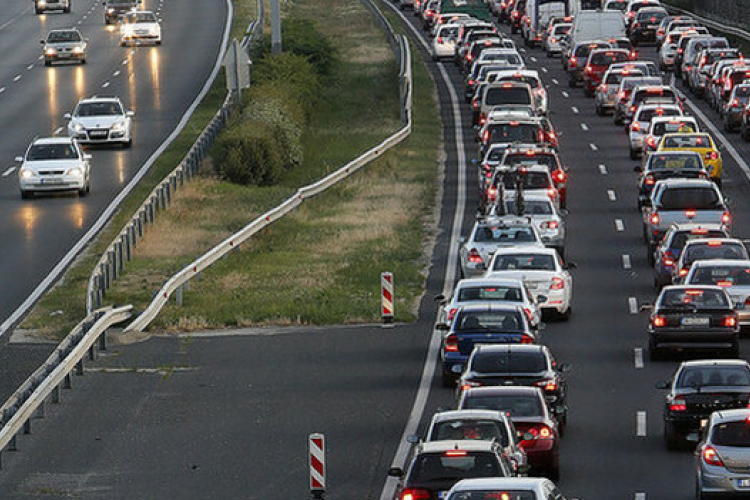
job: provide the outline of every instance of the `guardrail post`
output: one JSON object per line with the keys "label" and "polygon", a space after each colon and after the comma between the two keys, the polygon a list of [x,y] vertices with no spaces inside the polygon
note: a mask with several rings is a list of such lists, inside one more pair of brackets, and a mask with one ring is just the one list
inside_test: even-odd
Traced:
{"label": "guardrail post", "polygon": [[35,418],[42,419],[44,419],[46,415],[45,412],[45,403],[46,402],[42,401],[37,409],[36,413]]}
{"label": "guardrail post", "polygon": [[188,279],[183,285],[184,291],[186,292],[190,291],[190,282]]}
{"label": "guardrail post", "polygon": [[131,234],[132,226],[128,226],[127,232],[124,236],[125,246],[125,257],[128,262],[132,259],[131,252]]}
{"label": "guardrail post", "polygon": [[79,376],[83,376],[84,374],[84,366],[82,358],[76,365],[76,374]]}
{"label": "guardrail post", "polygon": [[118,276],[118,271],[116,263],[116,244],[114,248],[108,252],[108,259],[112,274],[112,281],[116,280]]}
{"label": "guardrail post", "polygon": [[26,434],[31,434],[31,420],[30,418],[26,420],[23,425],[23,433]]}
{"label": "guardrail post", "polygon": [[72,387],[72,378],[70,375],[70,373],[69,373],[65,375],[63,384],[63,388],[66,389],[71,389]]}
{"label": "guardrail post", "polygon": [[58,384],[53,390],[51,396],[51,400],[53,404],[59,404],[60,402],[60,388]]}
{"label": "guardrail post", "polygon": [[177,289],[175,294],[176,298],[177,305],[178,307],[182,307],[183,303],[183,289],[180,285]]}
{"label": "guardrail post", "polygon": [[106,351],[107,350],[106,339],[106,331],[99,336],[99,344],[98,348],[102,351]]}
{"label": "guardrail post", "polygon": [[144,210],[140,212],[139,211],[139,216],[137,220],[137,228],[138,236],[139,238],[143,237],[143,228],[146,216],[146,211]]}
{"label": "guardrail post", "polygon": [[17,437],[15,434],[11,439],[8,446],[8,450],[11,451],[18,451],[17,442]]}
{"label": "guardrail post", "polygon": [[167,182],[165,185],[166,197],[166,202],[170,204],[171,204],[171,182]]}
{"label": "guardrail post", "polygon": [[118,271],[122,272],[124,268],[124,261],[123,242],[121,238],[120,240],[116,245],[116,251]]}
{"label": "guardrail post", "polygon": [[108,289],[110,285],[109,264],[106,262],[102,264],[102,273],[103,281],[104,287],[103,285],[103,290],[107,290]]}
{"label": "guardrail post", "polygon": [[96,359],[96,350],[94,346],[92,345],[89,349],[88,356],[89,354],[89,360],[91,361],[95,361]]}

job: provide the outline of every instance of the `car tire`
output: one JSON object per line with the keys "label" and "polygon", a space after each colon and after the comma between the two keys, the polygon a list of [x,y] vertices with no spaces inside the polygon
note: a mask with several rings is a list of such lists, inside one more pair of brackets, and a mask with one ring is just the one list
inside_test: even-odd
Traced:
{"label": "car tire", "polygon": [[575,88],[576,86],[576,82],[575,78],[571,77],[570,79],[569,77],[568,84],[569,88]]}
{"label": "car tire", "polygon": [[623,125],[622,116],[615,111],[614,116],[614,124],[618,126]]}
{"label": "car tire", "polygon": [[161,40],[157,41],[154,43],[158,46],[159,46],[163,43],[162,42]]}
{"label": "car tire", "polygon": [[661,350],[656,347],[653,339],[649,339],[648,353],[650,361],[660,361],[663,357]]}
{"label": "car tire", "polygon": [[52,65],[52,61],[48,60],[45,60],[44,63],[45,66],[48,67]]}
{"label": "car tire", "polygon": [[126,141],[122,143],[122,147],[125,148],[130,148],[132,145],[132,138],[131,138]]}
{"label": "car tire", "polygon": [[631,148],[629,150],[630,154],[630,158],[631,160],[635,160],[638,159],[639,155],[639,153],[638,151]]}
{"label": "car tire", "polygon": [[80,63],[82,64],[80,65],[85,65],[87,62],[85,58],[81,59]]}
{"label": "car tire", "polygon": [[597,103],[595,103],[595,111],[597,116],[604,116],[604,112],[602,107]]}
{"label": "car tire", "polygon": [[700,486],[700,482],[699,478],[696,478],[696,485],[695,492],[696,500],[712,500],[713,496],[706,492],[702,490]]}

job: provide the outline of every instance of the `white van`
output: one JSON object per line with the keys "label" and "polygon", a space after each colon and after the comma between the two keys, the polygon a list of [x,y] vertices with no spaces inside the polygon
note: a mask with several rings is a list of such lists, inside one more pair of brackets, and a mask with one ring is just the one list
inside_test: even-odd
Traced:
{"label": "white van", "polygon": [[569,14],[567,1],[561,0],[555,0],[542,3],[542,0],[527,0],[523,20],[521,24],[524,43],[528,46],[534,46],[542,43],[542,36],[549,22],[552,17],[564,17]]}
{"label": "white van", "polygon": [[622,15],[619,11],[615,10],[599,11],[585,11],[579,11],[574,20],[573,27],[570,33],[570,47],[581,41],[592,40],[605,40],[615,38],[627,38],[625,26]]}

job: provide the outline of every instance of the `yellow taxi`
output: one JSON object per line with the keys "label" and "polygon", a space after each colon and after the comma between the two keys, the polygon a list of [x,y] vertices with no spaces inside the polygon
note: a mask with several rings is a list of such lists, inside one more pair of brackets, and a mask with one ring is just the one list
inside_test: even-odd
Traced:
{"label": "yellow taxi", "polygon": [[721,182],[723,166],[722,157],[717,144],[709,134],[701,132],[702,133],[675,133],[665,134],[661,139],[657,151],[676,151],[685,150],[694,151],[700,154],[712,180],[721,186]]}

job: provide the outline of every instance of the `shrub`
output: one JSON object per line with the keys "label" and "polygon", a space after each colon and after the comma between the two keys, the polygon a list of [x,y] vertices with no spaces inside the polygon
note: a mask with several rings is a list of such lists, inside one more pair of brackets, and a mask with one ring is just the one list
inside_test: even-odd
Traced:
{"label": "shrub", "polygon": [[275,127],[259,121],[245,121],[224,132],[217,142],[216,165],[218,173],[231,182],[245,185],[249,184],[268,185],[276,183],[286,170],[284,163],[284,147],[276,132]]}
{"label": "shrub", "polygon": [[[338,60],[338,54],[336,48],[325,35],[318,30],[312,20],[292,17],[282,20],[282,51],[301,56],[311,63],[319,75],[326,77],[332,74],[334,66]],[[253,54],[253,61],[264,59],[270,52],[271,44],[271,36],[266,34],[255,47]]]}
{"label": "shrub", "polygon": [[[262,90],[262,94],[267,97],[279,97],[286,103],[290,103],[290,108],[286,114],[294,115],[298,109],[303,113],[300,117],[306,122],[312,113],[315,102],[318,98],[321,87],[320,78],[314,70],[311,63],[301,56],[287,53],[283,53],[275,56],[268,55],[259,62],[253,73],[253,79]],[[259,100],[256,92],[253,96],[253,101]]]}

